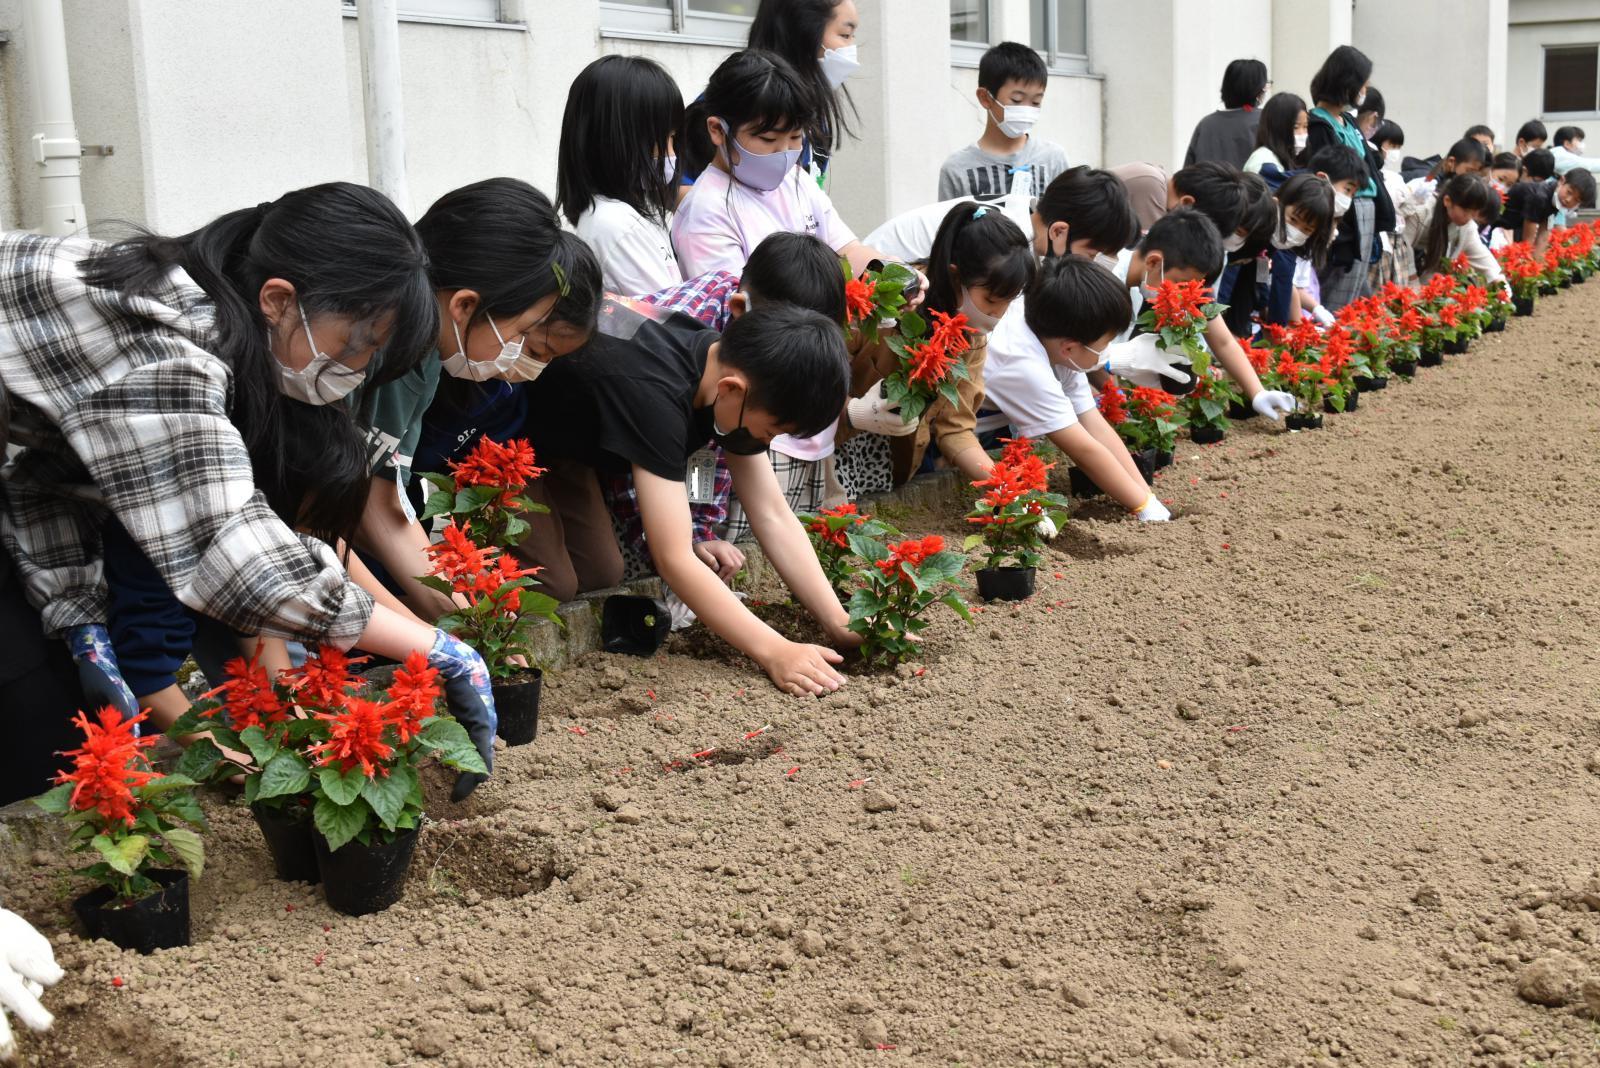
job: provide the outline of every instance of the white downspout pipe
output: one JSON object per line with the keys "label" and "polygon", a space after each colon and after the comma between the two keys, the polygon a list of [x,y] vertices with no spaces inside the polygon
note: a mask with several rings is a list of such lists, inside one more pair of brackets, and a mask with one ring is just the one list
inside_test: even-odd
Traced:
{"label": "white downspout pipe", "polygon": [[23,23],[34,98],[34,121],[30,142],[32,159],[39,165],[38,182],[41,203],[39,232],[52,236],[66,236],[81,230],[88,223],[80,182],[82,150],[74,123],[62,0],[26,0]]}
{"label": "white downspout pipe", "polygon": [[364,79],[364,109],[369,185],[386,195],[409,217],[410,209],[406,172],[397,0],[357,0],[359,41]]}

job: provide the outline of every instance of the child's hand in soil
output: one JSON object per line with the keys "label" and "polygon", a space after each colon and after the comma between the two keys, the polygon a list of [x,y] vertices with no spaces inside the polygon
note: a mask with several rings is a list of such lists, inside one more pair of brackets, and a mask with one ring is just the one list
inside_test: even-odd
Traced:
{"label": "child's hand in soil", "polygon": [[760,664],[778,688],[791,695],[802,696],[808,695],[817,696],[836,691],[845,683],[844,677],[832,666],[843,662],[843,656],[831,649],[783,640],[771,654],[761,659]]}
{"label": "child's hand in soil", "polygon": [[697,557],[717,574],[718,578],[726,584],[744,567],[746,559],[744,553],[733,544],[720,540],[709,540],[695,544],[694,549]]}

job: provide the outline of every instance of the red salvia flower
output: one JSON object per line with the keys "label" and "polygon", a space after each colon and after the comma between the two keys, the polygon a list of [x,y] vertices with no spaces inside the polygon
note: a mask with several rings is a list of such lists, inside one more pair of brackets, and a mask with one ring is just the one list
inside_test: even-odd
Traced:
{"label": "red salvia flower", "polygon": [[294,692],[297,703],[323,708],[338,707],[355,684],[349,673],[350,665],[366,662],[367,657],[351,658],[343,651],[331,646],[323,646],[299,668],[286,672],[282,676],[287,686]]}
{"label": "red salvia flower", "polygon": [[829,530],[828,518],[854,517],[851,526],[861,526],[865,521],[865,517],[858,514],[857,506],[852,502],[818,512],[816,519],[807,525],[807,531],[823,541],[840,549],[848,549],[847,527],[841,527],[836,530]]}
{"label": "red salvia flower", "polygon": [[945,349],[929,341],[908,347],[906,353],[912,365],[908,375],[908,381],[936,388],[945,378],[954,362],[954,357]]}
{"label": "red salvia flower", "polygon": [[1210,303],[1210,290],[1202,281],[1178,283],[1163,279],[1154,301],[1155,320],[1158,328],[1175,327],[1185,327],[1196,322],[1205,320],[1204,307]]}
{"label": "red salvia flower", "polygon": [[545,469],[536,466],[535,452],[526,439],[513,439],[502,444],[484,436],[461,462],[450,461],[449,467],[458,489],[479,486],[499,488],[503,490],[501,503],[516,495],[529,483],[544,473]]}
{"label": "red salvia flower", "polygon": [[1097,402],[1100,411],[1107,423],[1114,426],[1125,422],[1127,418],[1126,401],[1126,393],[1113,381],[1109,381],[1100,395]]}
{"label": "red salvia flower", "polygon": [[1136,415],[1148,419],[1163,419],[1171,417],[1174,411],[1175,397],[1164,390],[1135,386],[1132,391],[1131,408]]}
{"label": "red salvia flower", "polygon": [[969,330],[967,317],[962,313],[951,316],[933,309],[930,314],[935,325],[929,340],[929,344],[939,347],[945,352],[957,355],[965,353],[970,349]]}
{"label": "red salvia flower", "polygon": [[359,766],[369,779],[380,773],[386,777],[389,770],[380,763],[394,756],[394,748],[384,741],[384,732],[389,723],[383,707],[372,701],[354,696],[346,698],[342,708],[332,713],[316,712],[315,717],[330,724],[328,740],[309,748],[307,752],[319,766],[337,767],[341,774]]}
{"label": "red salvia flower", "polygon": [[441,541],[428,546],[425,551],[433,563],[433,573],[453,583],[469,578],[484,570],[490,558],[489,551],[477,545],[471,540],[468,525],[459,526],[452,520],[441,532]]}
{"label": "red salvia flower", "polygon": [[97,722],[92,721],[80,710],[73,719],[86,738],[82,747],[59,754],[74,759],[74,769],[59,774],[55,782],[74,784],[68,804],[75,811],[95,810],[106,823],[120,820],[130,827],[134,825],[137,801],[132,791],[158,777],[149,767],[141,751],[157,743],[158,737],[139,738],[134,735],[135,725],[147,719],[145,712],[125,721],[116,709],[108,706],[100,710]]}
{"label": "red salvia flower", "polygon": [[383,708],[390,724],[396,728],[398,740],[402,743],[409,742],[420,730],[422,721],[432,716],[439,696],[438,670],[427,665],[426,655],[414,650],[396,671],[388,692],[388,702]]}
{"label": "red salvia flower", "polygon": [[876,565],[885,576],[898,578],[902,581],[910,582],[901,569],[902,563],[915,567],[931,556],[943,551],[945,547],[943,537],[936,535],[930,535],[921,539],[911,539],[889,546],[890,555],[883,560],[877,561]]}
{"label": "red salvia flower", "polygon": [[846,281],[845,290],[848,320],[853,324],[865,319],[873,314],[875,306],[874,299],[876,283],[854,279]]}
{"label": "red salvia flower", "polygon": [[[235,658],[226,662],[223,669],[228,679],[223,684],[201,695],[204,699],[222,695],[222,710],[226,711],[228,726],[235,731],[241,731],[249,727],[282,723],[290,717],[289,707],[279,699],[266,669],[257,663],[262,649],[259,644],[250,659]],[[213,708],[200,712],[203,718],[213,718],[220,709]]]}

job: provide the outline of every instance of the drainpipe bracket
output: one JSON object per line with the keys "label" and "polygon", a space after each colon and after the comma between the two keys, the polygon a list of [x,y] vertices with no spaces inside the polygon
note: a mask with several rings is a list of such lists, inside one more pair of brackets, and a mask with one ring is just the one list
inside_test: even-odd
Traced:
{"label": "drainpipe bracket", "polygon": [[45,165],[52,159],[81,158],[84,153],[83,146],[76,138],[49,138],[42,134],[35,134],[31,139],[33,160],[38,164]]}

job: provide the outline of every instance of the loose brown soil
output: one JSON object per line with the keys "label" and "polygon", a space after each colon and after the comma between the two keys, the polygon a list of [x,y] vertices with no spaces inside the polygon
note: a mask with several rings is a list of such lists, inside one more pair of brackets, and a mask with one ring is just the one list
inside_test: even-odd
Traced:
{"label": "loose brown soil", "polygon": [[[1185,447],[1159,484],[1179,521],[1140,527],[1099,504],[1083,507],[1044,566],[1037,598],[932,628],[923,667],[862,679],[822,701],[783,698],[747,666],[718,657],[598,658],[547,679],[543,733],[535,745],[500,753],[497,774],[462,811],[434,810],[402,905],[362,920],[330,913],[313,888],[275,883],[247,812],[214,799],[209,871],[195,890],[195,946],[142,959],[62,934],[56,944],[71,977],[47,997],[61,1019],[51,1038],[23,1038],[26,1062],[38,1065],[842,1065],[1197,1064],[1515,1066],[1600,1065],[1600,818],[1600,597],[1597,464],[1600,284],[1541,301],[1539,314],[1304,434],[1244,423],[1218,447]],[[1,875],[5,901],[57,933],[65,929],[61,858],[38,854],[34,868]],[[895,517],[909,531],[959,533],[955,518]]]}

